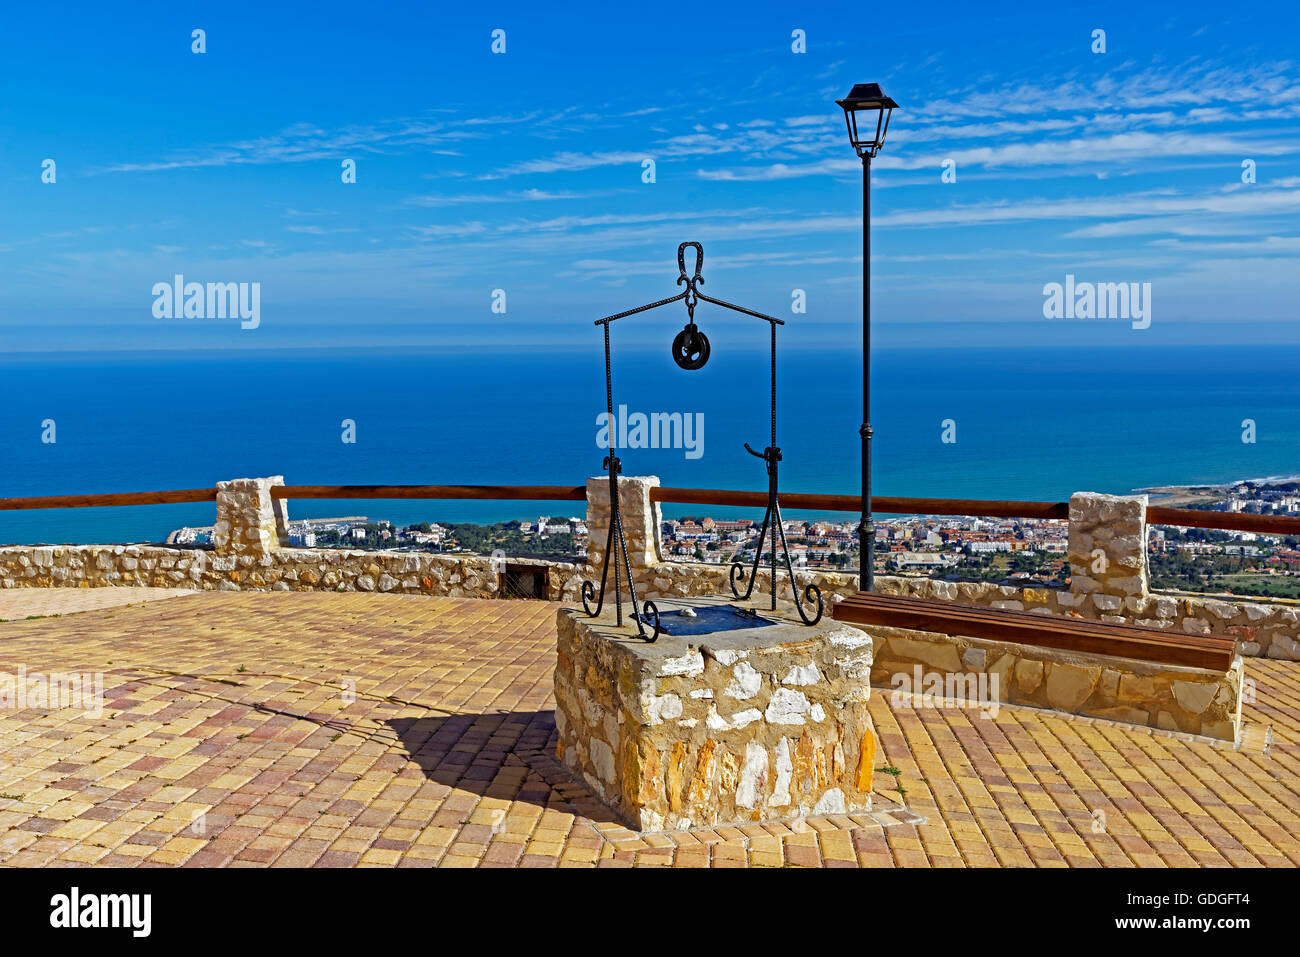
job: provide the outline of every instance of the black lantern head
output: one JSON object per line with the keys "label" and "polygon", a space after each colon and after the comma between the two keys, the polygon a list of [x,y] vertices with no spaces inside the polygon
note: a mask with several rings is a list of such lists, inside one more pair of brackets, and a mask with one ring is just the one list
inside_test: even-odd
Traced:
{"label": "black lantern head", "polygon": [[893,99],[885,95],[877,83],[855,84],[847,96],[835,102],[844,110],[851,143],[860,157],[874,158],[883,145],[892,111],[899,106]]}

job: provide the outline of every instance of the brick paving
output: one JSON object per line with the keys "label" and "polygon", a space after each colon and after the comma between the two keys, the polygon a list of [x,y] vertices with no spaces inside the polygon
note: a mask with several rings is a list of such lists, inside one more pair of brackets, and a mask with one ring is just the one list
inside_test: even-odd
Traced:
{"label": "brick paving", "polygon": [[867,815],[639,836],[619,826],[551,757],[554,740],[552,682],[555,604],[355,594],[213,592],[62,617],[0,624],[0,672],[104,672],[106,709],[97,717],[73,708],[0,711],[0,862],[10,865],[591,867],[900,866],[1280,866],[1300,864],[1300,664],[1250,660],[1258,703],[1247,705],[1248,740],[1240,750],[1198,739],[1009,707],[988,720],[969,710],[891,705],[886,691],[872,697],[882,765],[899,773],[876,775],[878,811]]}
{"label": "brick paving", "polygon": [[0,589],[0,621],[22,620],[28,617],[48,617],[189,595],[196,593],[190,589],[124,586],[119,587],[71,588],[22,588]]}

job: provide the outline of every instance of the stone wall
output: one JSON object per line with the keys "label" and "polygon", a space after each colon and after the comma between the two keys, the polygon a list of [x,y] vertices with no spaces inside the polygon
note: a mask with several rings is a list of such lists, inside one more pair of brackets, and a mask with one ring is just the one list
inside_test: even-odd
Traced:
{"label": "stone wall", "polygon": [[[267,555],[224,555],[212,550],[138,545],[56,545],[0,547],[0,587],[90,587],[145,586],[224,590],[291,591],[362,591],[474,598],[499,598],[500,565],[488,557],[407,552],[284,548]],[[549,600],[574,600],[582,579],[579,566],[563,563],[511,559],[510,564],[549,567]]]}
{"label": "stone wall", "polygon": [[[496,597],[501,569],[488,557],[428,553],[286,548],[287,504],[270,496],[282,476],[219,482],[213,550],[142,545],[13,546],[0,548],[0,587],[87,587],[137,585],[270,590],[352,590],[475,597]],[[901,576],[877,576],[878,591],[959,602],[1237,637],[1242,655],[1300,660],[1300,603],[1149,591],[1146,555],[1145,496],[1115,496],[1078,492],[1070,500],[1069,556],[1073,574],[1070,589],[948,582]],[[659,479],[652,477],[620,477],[620,493],[633,576],[640,599],[729,594],[728,567],[662,560],[659,535],[660,509],[649,497]],[[512,564],[549,565],[549,599],[576,601],[584,577],[598,584],[608,528],[608,477],[588,479],[589,566],[512,560]],[[827,605],[858,590],[856,573],[797,572],[801,584],[816,582]],[[785,572],[778,573],[778,593],[785,601],[793,598]],[[760,571],[755,594],[766,593],[769,579],[766,570]]]}
{"label": "stone wall", "polygon": [[[881,592],[1102,621],[1143,625],[1200,634],[1225,634],[1239,638],[1241,654],[1300,661],[1300,604],[1223,596],[1152,592],[1149,587],[1145,514],[1147,496],[1115,496],[1083,492],[1071,496],[1068,547],[1072,576],[1069,589],[1034,586],[1009,586],[983,582],[952,582],[902,576],[876,576],[876,589]],[[662,560],[658,538],[659,506],[649,500],[650,489],[660,484],[655,477],[621,477],[620,498],[627,530],[650,528],[656,537],[653,546],[628,544],[633,574],[641,599],[730,593],[727,566]],[[857,574],[795,570],[801,586],[811,582],[821,588],[826,606],[859,590]],[[608,479],[589,479],[588,529],[607,528]],[[778,596],[785,601],[793,598],[787,574],[778,569]],[[769,590],[769,572],[760,569],[755,593]],[[604,535],[588,554],[593,562],[603,553]],[[592,492],[598,482],[603,495]]]}
{"label": "stone wall", "polygon": [[[218,482],[213,548],[180,548],[146,545],[69,545],[0,547],[0,587],[90,587],[145,586],[227,590],[290,591],[365,591],[475,598],[498,598],[503,563],[486,556],[430,554],[421,552],[286,548],[288,517],[286,502],[271,498],[271,488],[283,484],[282,476]],[[510,564],[548,567],[549,600],[575,600],[580,586],[582,568],[570,563],[510,559]]]}

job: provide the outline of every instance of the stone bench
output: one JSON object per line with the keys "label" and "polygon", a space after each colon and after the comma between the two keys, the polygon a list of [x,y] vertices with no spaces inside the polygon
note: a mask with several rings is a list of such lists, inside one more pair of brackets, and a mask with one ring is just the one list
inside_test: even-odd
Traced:
{"label": "stone bench", "polygon": [[873,685],[925,694],[942,687],[944,699],[989,695],[996,702],[1031,706],[1235,741],[1240,731],[1243,666],[1232,636],[1178,634],[1155,628],[1098,622],[873,593],[859,593],[835,605],[834,618],[866,628],[877,644],[871,678]]}

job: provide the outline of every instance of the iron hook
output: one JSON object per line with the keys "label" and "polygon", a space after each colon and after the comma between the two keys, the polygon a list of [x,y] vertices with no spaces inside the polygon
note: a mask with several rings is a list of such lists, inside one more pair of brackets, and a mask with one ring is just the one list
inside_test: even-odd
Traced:
{"label": "iron hook", "polygon": [[[703,253],[702,246],[699,242],[689,241],[679,244],[678,252],[679,272],[678,285],[685,281],[691,285],[704,283],[702,275]],[[696,252],[693,276],[688,277],[685,261],[685,250],[689,247],[693,247]]]}

